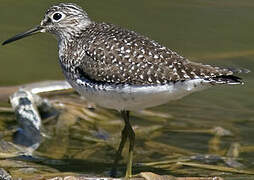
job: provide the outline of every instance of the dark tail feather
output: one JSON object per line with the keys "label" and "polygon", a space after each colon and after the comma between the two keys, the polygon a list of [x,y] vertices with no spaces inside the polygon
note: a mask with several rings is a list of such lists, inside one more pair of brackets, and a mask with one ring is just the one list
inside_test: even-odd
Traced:
{"label": "dark tail feather", "polygon": [[233,75],[223,75],[219,76],[213,77],[210,79],[208,80],[212,83],[219,84],[244,84],[244,83],[241,78],[238,77]]}

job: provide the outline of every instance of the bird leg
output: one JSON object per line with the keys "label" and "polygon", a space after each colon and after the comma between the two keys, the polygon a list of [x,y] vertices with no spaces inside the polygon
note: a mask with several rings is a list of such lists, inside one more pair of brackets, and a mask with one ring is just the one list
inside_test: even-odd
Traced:
{"label": "bird leg", "polygon": [[114,177],[116,176],[116,171],[119,159],[120,159],[122,152],[123,149],[126,142],[127,138],[129,138],[129,150],[127,166],[126,174],[125,178],[127,178],[131,177],[132,173],[132,165],[133,153],[135,138],[135,134],[133,130],[129,121],[129,111],[121,111],[121,115],[123,118],[125,122],[125,125],[122,131],[121,141],[118,149],[116,155],[114,162],[113,167],[111,171],[111,176]]}
{"label": "bird leg", "polygon": [[128,135],[127,129],[125,124],[125,126],[123,130],[122,129],[121,141],[116,154],[113,166],[111,172],[111,177],[116,177],[116,174],[118,162],[121,156],[122,152],[123,149],[127,139]]}
{"label": "bird leg", "polygon": [[125,113],[124,119],[128,134],[129,142],[129,152],[128,157],[127,168],[125,178],[127,179],[131,177],[132,175],[132,168],[133,154],[135,139],[135,132],[133,130],[129,120],[129,111],[125,111],[124,113]]}

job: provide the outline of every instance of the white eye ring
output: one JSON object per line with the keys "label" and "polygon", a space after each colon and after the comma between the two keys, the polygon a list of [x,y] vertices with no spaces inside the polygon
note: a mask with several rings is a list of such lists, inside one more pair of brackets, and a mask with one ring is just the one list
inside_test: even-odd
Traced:
{"label": "white eye ring", "polygon": [[52,21],[54,22],[58,22],[63,19],[66,15],[61,12],[58,11],[58,12],[53,13],[51,16]]}

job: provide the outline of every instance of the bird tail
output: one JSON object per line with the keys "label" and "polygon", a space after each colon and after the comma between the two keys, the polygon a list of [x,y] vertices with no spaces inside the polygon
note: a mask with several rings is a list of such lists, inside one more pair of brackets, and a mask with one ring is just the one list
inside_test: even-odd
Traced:
{"label": "bird tail", "polygon": [[244,84],[244,83],[241,78],[233,75],[223,75],[219,76],[216,76],[209,79],[209,80],[213,85],[213,83],[216,84],[229,84],[233,85],[238,84]]}
{"label": "bird tail", "polygon": [[243,80],[239,77],[232,74],[247,73],[251,72],[250,71],[250,70],[243,68],[238,68],[230,67],[226,67],[228,68],[223,68],[223,69],[228,71],[232,73],[230,74],[228,74],[216,76],[211,78],[210,81],[212,78],[212,83],[219,84],[233,84],[231,85],[238,84],[244,84]]}

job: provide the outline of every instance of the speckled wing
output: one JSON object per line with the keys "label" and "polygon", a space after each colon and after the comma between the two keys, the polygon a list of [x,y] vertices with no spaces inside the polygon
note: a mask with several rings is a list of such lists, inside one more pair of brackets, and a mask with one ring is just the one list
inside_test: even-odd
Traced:
{"label": "speckled wing", "polygon": [[110,24],[102,23],[98,24],[93,22],[86,30],[82,39],[86,53],[82,61],[82,69],[84,74],[91,79],[97,81],[102,82],[138,85],[145,85],[166,84],[172,82],[182,81],[190,79],[195,79],[199,78],[216,83],[240,83],[240,78],[231,75],[234,73],[228,69],[222,69],[218,67],[214,67],[191,62],[188,60],[167,48],[148,38],[140,35],[135,32]]}

